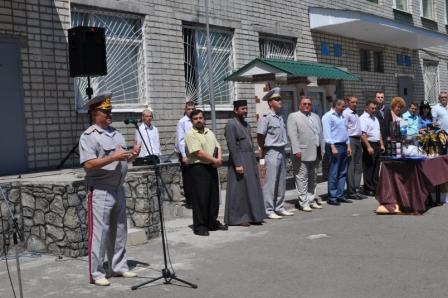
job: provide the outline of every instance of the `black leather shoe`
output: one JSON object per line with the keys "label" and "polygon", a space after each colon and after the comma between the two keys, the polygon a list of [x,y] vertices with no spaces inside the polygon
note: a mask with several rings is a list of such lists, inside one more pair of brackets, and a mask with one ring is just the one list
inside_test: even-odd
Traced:
{"label": "black leather shoe", "polygon": [[221,230],[226,231],[228,230],[228,225],[224,224],[221,224],[217,226],[217,230]]}
{"label": "black leather shoe", "polygon": [[251,225],[262,225],[263,223],[263,221],[259,221],[261,222],[250,222]]}
{"label": "black leather shoe", "polygon": [[350,200],[345,198],[340,198],[342,199],[338,199],[338,202],[343,203],[354,203]]}
{"label": "black leather shoe", "polygon": [[224,224],[223,224],[218,221],[213,227],[208,230],[213,231],[221,230],[224,231],[228,230],[228,225]]}
{"label": "black leather shoe", "polygon": [[360,193],[357,193],[356,196],[360,199],[358,200],[368,199],[368,197]]}
{"label": "black leather shoe", "polygon": [[341,205],[339,204],[341,203],[335,200],[329,200],[331,199],[327,200],[327,204],[337,206]]}
{"label": "black leather shoe", "polygon": [[364,191],[364,195],[369,196],[375,196],[375,193],[372,191]]}
{"label": "black leather shoe", "polygon": [[209,236],[209,232],[206,230],[198,230],[193,232],[195,233],[193,234],[200,236]]}
{"label": "black leather shoe", "polygon": [[357,195],[359,194],[351,194],[347,196],[349,197],[348,198],[351,200],[362,200],[362,198]]}

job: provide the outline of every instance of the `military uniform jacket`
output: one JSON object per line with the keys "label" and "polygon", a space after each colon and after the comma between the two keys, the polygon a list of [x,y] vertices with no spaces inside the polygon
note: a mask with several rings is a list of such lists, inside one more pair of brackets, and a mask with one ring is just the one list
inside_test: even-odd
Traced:
{"label": "military uniform jacket", "polygon": [[270,147],[282,148],[286,146],[288,141],[287,138],[286,124],[282,116],[271,111],[266,115],[259,119],[257,129],[257,134],[265,135],[265,142],[264,146],[269,148]]}
{"label": "military uniform jacket", "polygon": [[[126,150],[125,140],[121,133],[113,127],[109,127],[104,129],[96,125],[92,125],[81,135],[79,143],[80,162],[81,166],[85,162],[93,159],[100,158],[113,154],[116,149],[120,147],[124,150]],[[99,169],[85,169],[86,173],[86,180],[89,186],[92,186],[96,188],[115,188],[122,185],[127,172],[127,161],[115,161]]]}

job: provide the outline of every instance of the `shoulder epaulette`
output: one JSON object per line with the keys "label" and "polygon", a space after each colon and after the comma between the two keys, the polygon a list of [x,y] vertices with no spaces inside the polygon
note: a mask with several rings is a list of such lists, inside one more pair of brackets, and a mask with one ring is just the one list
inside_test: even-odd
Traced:
{"label": "shoulder epaulette", "polygon": [[91,126],[84,131],[84,134],[89,135],[95,131],[98,131],[99,132],[95,126],[93,125]]}

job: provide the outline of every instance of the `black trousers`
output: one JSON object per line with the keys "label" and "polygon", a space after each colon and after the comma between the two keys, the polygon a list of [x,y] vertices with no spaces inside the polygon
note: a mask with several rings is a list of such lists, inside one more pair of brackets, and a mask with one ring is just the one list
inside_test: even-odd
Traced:
{"label": "black trousers", "polygon": [[373,155],[369,155],[368,151],[364,144],[363,145],[362,165],[363,169],[364,191],[369,191],[376,192],[376,188],[378,183],[379,176],[380,156],[380,142],[369,142],[370,146],[372,147],[374,151]]}
{"label": "black trousers", "polygon": [[359,190],[361,181],[361,177],[363,172],[362,163],[362,151],[363,153],[361,142],[359,137],[350,137],[350,146],[352,151],[351,158],[348,169],[347,182],[347,193],[350,195],[356,194]]}
{"label": "black trousers", "polygon": [[186,202],[186,204],[191,205],[192,205],[192,201],[191,184],[188,179],[189,179],[190,175],[189,173],[190,167],[191,166],[187,164],[187,165],[182,164],[182,157],[183,156],[179,155],[179,159],[181,170],[182,175],[182,179],[184,194]]}
{"label": "black trousers", "polygon": [[219,210],[219,185],[217,169],[209,165],[202,164],[194,164],[190,166],[189,174],[190,176],[189,181],[191,184],[193,213],[193,223],[194,231],[213,230],[217,228],[218,223],[217,219]]}

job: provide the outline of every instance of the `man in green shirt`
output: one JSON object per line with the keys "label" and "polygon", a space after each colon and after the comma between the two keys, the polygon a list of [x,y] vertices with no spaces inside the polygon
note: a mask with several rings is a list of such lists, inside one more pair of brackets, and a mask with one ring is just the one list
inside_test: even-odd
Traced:
{"label": "man in green shirt", "polygon": [[186,134],[185,139],[187,155],[191,168],[189,173],[193,200],[193,229],[195,234],[201,236],[208,236],[210,231],[223,230],[227,230],[227,226],[222,224],[217,220],[219,208],[219,184],[217,168],[222,165],[222,153],[221,148],[213,132],[205,127],[205,119],[202,110],[196,110],[191,113],[191,118],[193,126],[191,130]]}

